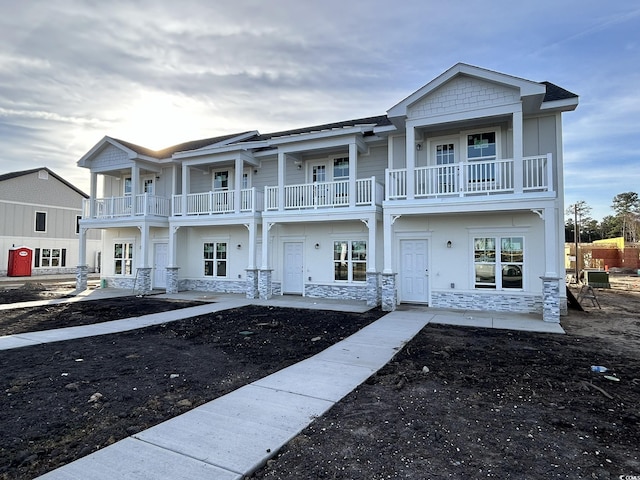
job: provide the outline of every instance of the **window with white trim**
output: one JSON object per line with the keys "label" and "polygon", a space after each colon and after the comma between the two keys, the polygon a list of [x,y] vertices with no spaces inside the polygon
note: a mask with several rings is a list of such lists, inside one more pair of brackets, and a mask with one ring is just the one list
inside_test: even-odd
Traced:
{"label": "window with white trim", "polygon": [[504,289],[523,289],[524,259],[524,237],[515,237],[505,236],[503,237],[475,237],[473,243],[474,252],[475,288]]}
{"label": "window with white trim", "polygon": [[[495,130],[491,130],[474,133],[466,134],[467,155],[467,159],[470,163],[468,167],[468,180],[471,182],[482,182],[480,183],[494,182],[496,174],[495,161],[498,157],[498,142],[497,144],[498,135]],[[473,162],[477,162],[474,166]]]}
{"label": "window with white trim", "polygon": [[114,275],[132,275],[133,255],[133,243],[114,243]]}
{"label": "window with white trim", "polygon": [[39,268],[47,268],[66,267],[66,248],[36,248],[34,252],[34,267]]}
{"label": "window with white trim", "polygon": [[334,241],[334,281],[361,282],[366,281],[367,241],[342,240],[344,241]]}
{"label": "window with white trim", "polygon": [[204,276],[215,277],[227,277],[227,242],[205,242],[203,246]]}

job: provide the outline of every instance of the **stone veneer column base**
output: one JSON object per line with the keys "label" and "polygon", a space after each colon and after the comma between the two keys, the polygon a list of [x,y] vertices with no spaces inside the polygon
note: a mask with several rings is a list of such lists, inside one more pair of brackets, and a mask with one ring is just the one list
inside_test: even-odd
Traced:
{"label": "stone veneer column base", "polygon": [[259,269],[246,269],[246,298],[251,299],[255,299],[259,298]]}
{"label": "stone veneer column base", "polygon": [[259,298],[266,300],[270,299],[273,295],[272,274],[272,269],[259,269],[258,272],[258,284]]}
{"label": "stone veneer column base", "polygon": [[395,311],[397,306],[396,278],[397,274],[393,273],[381,273],[382,295],[382,311]]}
{"label": "stone veneer column base", "polygon": [[545,277],[541,277],[543,284],[543,320],[547,322],[560,323],[560,307],[559,282],[561,279],[557,277]]}
{"label": "stone veneer column base", "polygon": [[134,288],[135,293],[144,295],[151,292],[151,273],[152,269],[149,267],[142,268],[137,268],[137,277],[135,281]]}
{"label": "stone veneer column base", "polygon": [[166,294],[175,294],[179,292],[178,273],[179,267],[166,267]]}
{"label": "stone veneer column base", "polygon": [[367,286],[366,290],[367,300],[367,306],[371,307],[375,307],[380,305],[381,301],[380,282],[380,274],[377,272],[366,272],[366,282]]}
{"label": "stone veneer column base", "polygon": [[88,265],[78,265],[76,268],[76,291],[83,291],[87,289],[88,285]]}

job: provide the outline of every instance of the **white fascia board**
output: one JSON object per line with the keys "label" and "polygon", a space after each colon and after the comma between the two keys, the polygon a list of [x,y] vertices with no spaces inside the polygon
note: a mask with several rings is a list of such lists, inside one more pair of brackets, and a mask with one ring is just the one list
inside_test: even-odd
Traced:
{"label": "white fascia board", "polygon": [[91,161],[93,157],[97,154],[108,144],[112,145],[120,149],[126,153],[130,159],[134,158],[138,155],[134,151],[124,146],[110,137],[105,136],[84,155],[78,160],[77,165],[81,167],[90,168],[87,164]]}
{"label": "white fascia board", "polygon": [[373,131],[375,124],[367,124],[357,126],[311,132],[285,136],[272,138],[268,142],[269,146],[274,146],[284,144],[298,143],[312,140],[328,138],[332,138],[358,134],[362,134],[368,131]]}
{"label": "white fascia board", "polygon": [[260,148],[268,146],[267,141],[258,141],[256,142],[245,142],[240,145],[236,144],[215,147],[213,146],[209,146],[202,149],[179,152],[173,154],[172,158],[176,160],[197,157],[202,157],[230,152],[246,152],[250,149],[255,148]]}
{"label": "white fascia board", "polygon": [[237,147],[235,150],[223,152],[212,152],[207,155],[202,154],[195,158],[187,159],[182,162],[182,165],[187,166],[209,165],[215,163],[234,161],[238,158],[242,158],[243,162],[256,166],[259,166],[260,162],[254,158],[251,154],[243,150],[238,152]]}
{"label": "white fascia board", "polygon": [[572,111],[576,109],[578,105],[579,101],[577,97],[572,98],[547,102],[543,102],[540,108],[541,111],[557,110],[562,111]]}
{"label": "white fascia board", "polygon": [[432,116],[428,117],[411,119],[406,122],[407,128],[435,125],[471,120],[477,120],[484,119],[488,117],[496,117],[509,115],[521,110],[521,103],[513,103],[486,108],[480,108],[473,110],[469,110]]}
{"label": "white fascia board", "polygon": [[[212,151],[218,151],[225,148],[239,148],[237,146],[233,147],[229,147],[230,145],[234,145],[244,141],[245,140],[259,134],[257,130],[255,131],[251,131],[228,139],[224,141],[218,142],[198,149],[181,151],[173,154],[173,158],[180,158],[188,156],[196,156],[200,154],[206,154]],[[254,143],[253,141],[248,143]]]}
{"label": "white fascia board", "polygon": [[516,196],[512,194],[507,194],[502,197],[497,196],[487,201],[477,201],[478,197],[466,197],[426,201],[416,200],[412,201],[394,200],[385,200],[383,204],[384,212],[394,215],[419,215],[483,213],[494,213],[499,214],[533,210],[548,207],[555,207],[558,199],[555,193],[549,192],[539,192],[541,193]]}

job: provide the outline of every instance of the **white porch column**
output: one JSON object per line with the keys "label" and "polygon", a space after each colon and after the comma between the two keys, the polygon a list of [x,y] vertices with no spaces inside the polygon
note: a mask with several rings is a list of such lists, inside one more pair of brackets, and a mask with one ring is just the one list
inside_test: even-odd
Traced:
{"label": "white porch column", "polygon": [[[349,184],[348,188],[349,194],[349,206],[352,208],[356,206],[357,194],[356,182],[357,176],[357,159],[358,155],[357,146],[355,142],[349,144]],[[372,186],[373,189],[375,186]]]}
{"label": "white porch column", "polygon": [[368,219],[364,219],[362,220],[368,228],[367,260],[367,272],[377,272],[376,258],[377,244],[376,246],[377,230],[377,226],[376,215],[372,214]]}
{"label": "white porch column", "polygon": [[78,261],[78,265],[83,266],[87,265],[86,256],[86,237],[87,227],[80,227],[79,232],[79,240]]}
{"label": "white porch column", "polygon": [[514,193],[519,194],[523,192],[523,116],[521,108],[519,110],[513,112],[513,152],[514,168],[513,172],[514,176]]}
{"label": "white porch column", "polygon": [[559,258],[558,255],[558,233],[556,211],[557,209],[553,207],[548,207],[543,210],[545,249],[545,277],[558,277],[559,272],[558,267]]}
{"label": "white porch column", "polygon": [[181,205],[181,212],[182,216],[187,216],[187,195],[190,190],[190,169],[187,165],[183,165],[182,168]]}
{"label": "white porch column", "polygon": [[[278,211],[284,211],[284,202],[285,198],[284,194],[285,182],[285,175],[286,153],[278,152]],[[263,241],[263,250],[265,244]]]}
{"label": "white porch column", "polygon": [[234,209],[235,213],[240,213],[241,209],[241,190],[242,186],[243,166],[243,161],[241,157],[237,157],[235,160],[235,167],[234,190]]}
{"label": "white porch column", "polygon": [[245,225],[248,229],[249,243],[248,247],[249,249],[248,262],[247,269],[252,270],[256,268],[256,249],[257,223],[254,219],[250,223]]}
{"label": "white porch column", "polygon": [[177,241],[177,234],[179,227],[174,226],[170,226],[169,229],[168,255],[169,256],[168,261],[168,267],[177,267],[177,247],[176,249]]}
{"label": "white porch column", "polygon": [[407,125],[406,134],[406,167],[407,171],[406,178],[406,188],[407,200],[413,200],[415,196],[415,152],[416,148],[415,143],[415,129],[411,126]]}
{"label": "white porch column", "polygon": [[132,175],[131,184],[132,209],[133,212],[135,212],[136,199],[140,188],[140,168],[136,165],[134,165],[131,170]]}
{"label": "white porch column", "polygon": [[383,251],[384,255],[383,256],[384,263],[383,268],[383,273],[387,274],[391,274],[393,272],[392,265],[392,215],[387,213],[383,214],[383,240],[384,238]]}
{"label": "white porch column", "polygon": [[266,270],[270,268],[269,261],[269,231],[273,223],[263,222],[262,225],[262,264],[260,268],[263,270]]}
{"label": "white porch column", "polygon": [[90,187],[89,210],[89,218],[95,218],[96,212],[97,185],[97,178],[98,174],[95,172],[91,172],[90,177]]}
{"label": "white porch column", "polygon": [[138,263],[139,268],[149,268],[149,232],[149,226],[145,223],[140,227],[141,235],[140,255]]}

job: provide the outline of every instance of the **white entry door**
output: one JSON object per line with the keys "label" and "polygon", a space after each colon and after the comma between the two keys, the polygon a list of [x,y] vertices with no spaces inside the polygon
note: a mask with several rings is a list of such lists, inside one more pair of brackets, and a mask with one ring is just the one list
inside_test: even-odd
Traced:
{"label": "white entry door", "polygon": [[421,239],[419,240],[400,240],[400,247],[400,300],[404,302],[428,303],[428,278],[427,239]]}
{"label": "white entry door", "polygon": [[168,262],[168,243],[156,243],[154,247],[154,257],[153,280],[153,288],[166,288],[166,269]]}
{"label": "white entry door", "polygon": [[302,294],[303,290],[303,242],[286,242],[284,245],[284,275],[282,289],[282,293],[297,294]]}

